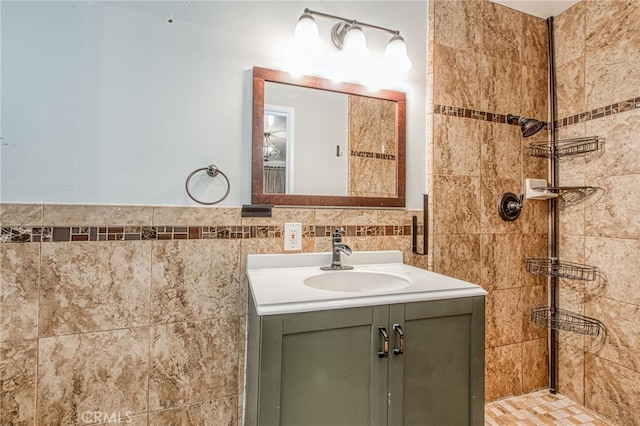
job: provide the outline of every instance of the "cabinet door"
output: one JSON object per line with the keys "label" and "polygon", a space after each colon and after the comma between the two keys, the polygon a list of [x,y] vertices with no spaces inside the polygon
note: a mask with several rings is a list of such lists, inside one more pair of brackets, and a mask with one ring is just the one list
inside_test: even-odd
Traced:
{"label": "cabinet door", "polygon": [[272,425],[283,425],[301,426],[306,425],[331,426],[379,425],[386,424],[387,417],[386,396],[386,384],[388,368],[387,359],[378,357],[377,352],[382,351],[383,343],[379,327],[387,327],[389,307],[383,306],[304,313],[263,318],[263,333],[261,361],[259,413],[261,426]]}
{"label": "cabinet door", "polygon": [[[481,298],[465,298],[391,306],[390,317],[391,325],[400,324],[404,333],[404,354],[392,356],[389,362],[389,387],[390,391],[389,424],[447,426],[480,425],[484,424],[484,305]],[[399,346],[400,334],[392,331],[392,349]]]}

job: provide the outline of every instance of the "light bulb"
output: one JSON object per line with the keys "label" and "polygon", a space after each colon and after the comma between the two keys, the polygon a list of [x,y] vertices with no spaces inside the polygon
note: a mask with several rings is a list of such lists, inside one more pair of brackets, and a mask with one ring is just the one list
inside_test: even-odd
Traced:
{"label": "light bulb", "polygon": [[384,57],[385,65],[391,73],[397,74],[405,72],[411,69],[412,64],[409,58],[408,58],[406,45],[403,38],[399,34],[395,34],[388,43],[385,50]]}
{"label": "light bulb", "polygon": [[366,45],[366,39],[361,27],[358,25],[352,25],[348,30],[344,38],[342,49],[343,54],[351,56],[358,59],[362,58],[366,58],[370,55]]}

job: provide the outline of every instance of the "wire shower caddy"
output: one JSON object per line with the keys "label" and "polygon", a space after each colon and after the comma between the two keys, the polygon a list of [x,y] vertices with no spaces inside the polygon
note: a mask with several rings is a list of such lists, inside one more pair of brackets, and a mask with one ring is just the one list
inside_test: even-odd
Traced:
{"label": "wire shower caddy", "polygon": [[546,307],[533,308],[530,314],[530,318],[533,323],[553,329],[572,332],[584,335],[599,335],[604,333],[604,326],[601,321],[596,319],[572,312],[558,308],[544,306]]}
{"label": "wire shower caddy", "polygon": [[531,258],[526,260],[526,268],[527,272],[538,275],[587,281],[594,281],[597,276],[597,267],[559,260],[551,258]]}
{"label": "wire shower caddy", "polygon": [[573,155],[585,154],[601,150],[604,144],[604,138],[597,136],[591,136],[589,137],[582,137],[557,141],[555,144],[555,151],[553,148],[553,142],[546,141],[548,142],[531,143],[529,147],[529,152],[531,156],[549,158],[555,158]]}

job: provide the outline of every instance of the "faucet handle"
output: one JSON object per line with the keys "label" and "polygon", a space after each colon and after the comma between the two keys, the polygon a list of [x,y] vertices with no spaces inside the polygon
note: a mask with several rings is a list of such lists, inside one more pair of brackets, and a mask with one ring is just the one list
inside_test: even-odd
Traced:
{"label": "faucet handle", "polygon": [[335,241],[337,238],[337,242],[339,242],[341,241],[341,237],[342,235],[345,231],[344,227],[335,227],[333,233],[332,232],[332,237]]}

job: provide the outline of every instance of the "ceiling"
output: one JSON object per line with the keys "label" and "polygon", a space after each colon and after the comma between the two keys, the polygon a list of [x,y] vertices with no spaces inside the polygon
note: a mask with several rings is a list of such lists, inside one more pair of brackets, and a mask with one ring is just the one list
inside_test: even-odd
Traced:
{"label": "ceiling", "polygon": [[556,16],[580,1],[581,0],[490,0],[494,2],[522,12],[542,18],[547,18],[552,16]]}

